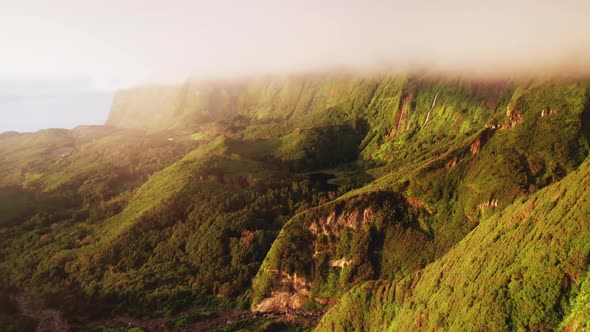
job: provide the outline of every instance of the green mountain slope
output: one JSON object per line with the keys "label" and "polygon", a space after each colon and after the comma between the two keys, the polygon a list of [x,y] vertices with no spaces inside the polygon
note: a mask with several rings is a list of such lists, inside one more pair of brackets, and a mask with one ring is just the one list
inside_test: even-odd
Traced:
{"label": "green mountain slope", "polygon": [[[321,303],[336,297],[352,285],[364,280],[403,277],[441,256],[481,221],[508,206],[518,197],[525,197],[550,183],[557,181],[578,165],[587,152],[587,140],[581,133],[579,122],[584,110],[585,89],[574,86],[539,85],[520,92],[506,108],[519,113],[518,120],[499,112],[493,113],[484,123],[493,123],[470,135],[465,135],[458,141],[443,131],[435,150],[419,151],[410,164],[395,169],[395,160],[383,167],[391,171],[366,186],[347,193],[332,203],[298,216],[287,224],[274,244],[254,284],[256,309],[264,311],[287,307],[300,307],[309,300]],[[549,109],[562,109],[562,113],[549,118],[541,116],[535,109],[540,104]],[[432,118],[430,126],[445,126],[449,120]],[[412,139],[420,140],[424,134],[419,132]],[[412,148],[412,141],[403,145],[406,150]],[[298,277],[299,286],[293,285],[294,275]],[[443,96],[439,96],[439,104],[444,102]]]}
{"label": "green mountain slope", "polygon": [[[443,257],[415,274],[396,282],[380,281],[363,284],[350,291],[331,309],[318,326],[318,330],[480,330],[495,331],[518,330],[550,330],[562,326],[575,326],[579,329],[588,322],[587,300],[588,258],[590,251],[590,233],[589,206],[590,162],[585,162],[580,168],[558,183],[549,186],[527,198],[522,198],[494,216],[482,222]],[[365,315],[357,315],[360,310]]]}
{"label": "green mountain slope", "polygon": [[[284,311],[314,313],[332,307],[319,328],[354,326],[359,329],[532,329],[544,330],[560,326],[582,326],[587,318],[584,243],[588,233],[580,220],[578,229],[557,227],[563,198],[549,203],[549,192],[582,193],[590,133],[590,104],[588,84],[574,81],[487,82],[430,76],[326,74],[260,78],[225,82],[189,81],[177,86],[147,86],[119,92],[106,126],[0,135],[0,242],[0,290],[19,290],[33,295],[46,305],[59,308],[69,320],[78,324],[119,315],[158,319],[169,325],[203,306],[220,310],[241,308],[268,313],[244,319],[244,324],[276,324],[274,316]],[[497,225],[525,209],[527,214],[501,233]],[[567,206],[580,219],[587,203],[571,199]],[[489,311],[489,326],[474,316],[470,304]],[[543,237],[528,215],[540,217],[552,238]],[[302,314],[298,324],[277,318],[280,324],[315,325]],[[447,289],[429,283],[436,271]],[[551,272],[540,258],[554,259]],[[517,280],[505,289],[506,278]],[[463,295],[445,303],[455,292]],[[541,286],[529,288],[524,280]]]}

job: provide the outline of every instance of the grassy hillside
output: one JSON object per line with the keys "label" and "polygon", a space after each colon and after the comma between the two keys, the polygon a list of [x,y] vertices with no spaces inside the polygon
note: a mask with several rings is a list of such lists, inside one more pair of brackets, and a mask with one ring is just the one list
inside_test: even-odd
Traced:
{"label": "grassy hillside", "polygon": [[[456,139],[451,131],[442,130],[434,149],[413,150],[413,142],[419,142],[424,133],[414,133],[411,140],[401,145],[410,163],[397,168],[395,159],[385,166],[385,175],[363,187],[346,193],[335,201],[297,216],[286,225],[272,247],[254,283],[254,308],[271,307],[295,307],[317,305],[337,297],[350,287],[364,280],[379,279],[399,279],[421,268],[444,254],[483,220],[510,205],[518,197],[526,197],[540,188],[557,181],[577,167],[587,153],[588,145],[579,123],[584,111],[586,92],[583,86],[542,84],[524,89],[513,96],[509,104],[499,106],[497,111],[480,121],[482,128],[476,131],[472,130]],[[370,211],[360,225],[346,225],[347,214]],[[427,126],[447,126],[449,119],[432,117]],[[295,287],[289,280],[285,280],[285,275],[296,275],[306,287]],[[542,117],[543,109],[558,109],[563,111]],[[294,303],[281,300],[286,294],[291,298],[301,297]],[[511,120],[507,110],[520,114],[518,120]],[[470,119],[458,126],[474,126]],[[436,103],[446,103],[440,92]],[[330,231],[317,232],[316,228],[326,228]],[[473,113],[479,116],[481,111],[476,109]]]}
{"label": "grassy hillside", "polygon": [[[570,327],[574,330],[583,330],[583,326],[588,327],[587,300],[588,258],[590,251],[590,235],[589,206],[590,162],[585,162],[582,166],[564,179],[543,189],[527,198],[518,199],[515,203],[480,224],[443,257],[420,271],[399,281],[380,281],[363,284],[350,291],[326,314],[317,330],[393,330],[397,331],[418,330],[480,330],[495,331],[518,330],[537,330],[542,331]],[[357,315],[360,310],[365,315]]]}
{"label": "grassy hillside", "polygon": [[[251,309],[269,313],[301,311],[302,325],[315,324],[309,315],[333,306],[319,328],[354,326],[360,329],[530,329],[545,330],[559,326],[582,326],[587,318],[584,243],[588,234],[581,219],[587,206],[572,197],[583,194],[589,149],[590,115],[588,84],[574,81],[482,82],[428,76],[325,74],[251,79],[228,82],[189,81],[177,86],[148,86],[119,92],[106,126],[0,135],[0,242],[0,289],[19,290],[33,294],[45,304],[60,308],[69,320],[82,325],[91,320],[128,314],[143,321],[150,318],[170,327],[201,310],[208,310],[207,319],[215,319],[217,310]],[[288,319],[249,316],[235,326],[294,326]],[[480,321],[471,307],[488,310],[489,321]],[[580,219],[571,229],[559,220]],[[556,192],[563,197],[544,204]],[[513,218],[510,230],[499,228]],[[546,227],[551,239],[539,235]]]}

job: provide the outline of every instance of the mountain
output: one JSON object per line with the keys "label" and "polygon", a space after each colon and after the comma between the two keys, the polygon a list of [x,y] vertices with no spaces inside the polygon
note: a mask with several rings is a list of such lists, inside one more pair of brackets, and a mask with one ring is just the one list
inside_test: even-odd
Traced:
{"label": "mountain", "polygon": [[[588,328],[590,313],[588,299],[590,280],[587,273],[590,244],[589,196],[590,164],[587,160],[576,170],[557,183],[552,184],[530,196],[517,199],[513,204],[482,222],[442,257],[423,269],[396,281],[372,281],[360,284],[345,294],[323,319],[318,328],[326,331],[360,329],[387,330],[495,330],[499,331],[516,330],[583,330]],[[365,314],[359,316],[359,310]]]}
{"label": "mountain", "polygon": [[588,320],[587,280],[590,234],[585,216],[590,205],[585,201],[590,131],[590,83],[583,81],[550,79],[523,81],[484,81],[429,75],[310,74],[225,81],[190,81],[174,86],[144,86],[117,92],[106,125],[0,135],[0,283],[5,294],[25,294],[43,307],[58,309],[74,331],[128,326],[127,317],[144,330],[183,329],[268,330],[316,328],[320,330],[581,330]]}

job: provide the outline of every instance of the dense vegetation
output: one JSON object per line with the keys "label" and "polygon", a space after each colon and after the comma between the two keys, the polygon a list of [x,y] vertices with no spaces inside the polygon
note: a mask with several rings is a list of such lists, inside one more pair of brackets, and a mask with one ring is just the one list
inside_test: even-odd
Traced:
{"label": "dense vegetation", "polygon": [[[376,330],[531,330],[544,331],[569,326],[573,331],[590,327],[587,293],[588,273],[588,254],[590,250],[589,189],[590,162],[585,162],[579,169],[561,181],[546,188],[527,198],[522,198],[502,211],[484,221],[444,256],[421,271],[398,281],[369,282],[352,289],[324,318],[317,329],[331,331],[357,329],[369,326]],[[365,315],[357,315],[360,309]]]}
{"label": "dense vegetation", "polygon": [[[588,321],[588,259],[590,255],[587,194],[590,113],[589,84],[574,81],[480,82],[435,77],[357,76],[340,74],[256,79],[232,82],[188,82],[179,86],[152,86],[119,92],[106,126],[0,135],[0,288],[32,294],[45,305],[59,308],[70,322],[81,323],[125,314],[141,319],[164,319],[166,329],[179,329],[222,316],[217,310],[253,309],[262,311],[309,310],[332,307],[318,327],[322,329],[425,330],[544,330],[584,326]],[[286,319],[247,317],[226,329],[255,329],[296,328]]]}

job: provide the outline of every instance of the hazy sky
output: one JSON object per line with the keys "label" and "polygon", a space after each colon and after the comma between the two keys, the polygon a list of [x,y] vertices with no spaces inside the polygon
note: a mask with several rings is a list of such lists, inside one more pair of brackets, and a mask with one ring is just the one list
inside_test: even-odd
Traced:
{"label": "hazy sky", "polygon": [[0,80],[0,132],[11,131],[30,132],[45,128],[71,128],[84,124],[103,124],[106,120],[112,101],[112,92],[95,88],[89,80],[71,79],[32,79],[20,79]]}
{"label": "hazy sky", "polygon": [[498,68],[546,65],[558,61],[569,63],[590,57],[590,0],[502,0],[476,1],[470,0],[418,1],[276,0],[186,0],[93,0],[0,0],[0,76],[61,77],[89,77],[100,86],[120,86],[155,80],[179,80],[191,73],[198,75],[221,75],[308,69],[329,66],[371,66],[391,63],[449,67],[453,66],[486,68],[494,72]]}
{"label": "hazy sky", "polygon": [[[570,71],[590,68],[590,0],[491,0],[485,1],[463,0],[428,1],[424,0],[387,1],[371,0],[295,0],[291,1],[271,0],[166,0],[0,0],[0,79],[4,82],[22,81],[45,82],[70,82],[72,77],[86,79],[96,88],[106,90],[152,81],[179,81],[190,75],[199,77],[226,76],[343,67],[418,66],[448,70],[475,71],[498,74],[535,71],[550,66],[566,65]],[[5,117],[8,109],[5,103],[0,103],[0,116]],[[0,96],[7,92],[0,85]]]}

